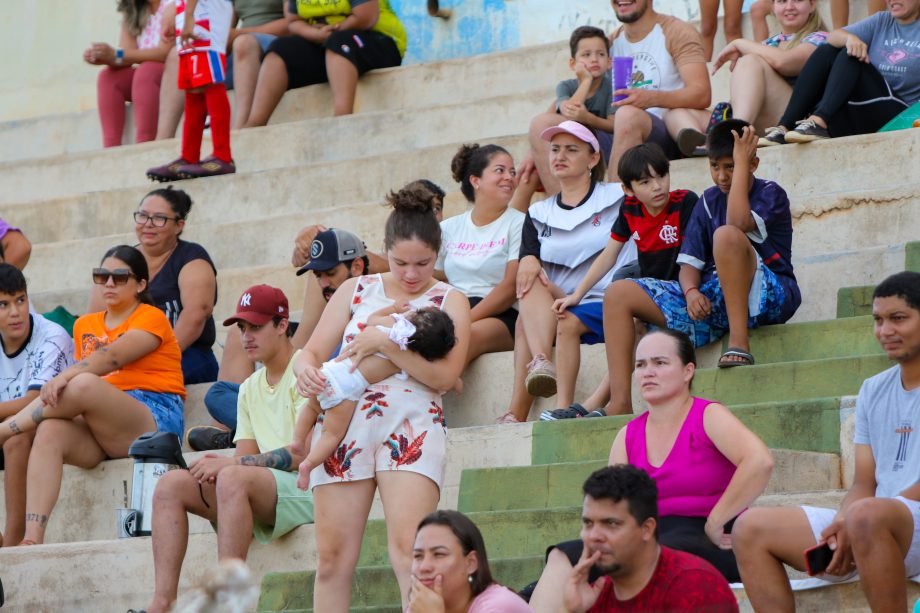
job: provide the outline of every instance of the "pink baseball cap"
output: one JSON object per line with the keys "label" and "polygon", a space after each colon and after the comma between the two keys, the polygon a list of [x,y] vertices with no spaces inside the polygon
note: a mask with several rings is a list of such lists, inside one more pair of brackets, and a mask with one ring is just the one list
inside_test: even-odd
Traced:
{"label": "pink baseball cap", "polygon": [[590,129],[579,123],[571,120],[565,120],[557,126],[545,129],[540,135],[541,139],[549,142],[556,135],[562,133],[567,133],[588,144],[592,147],[594,152],[600,152],[600,147],[599,143],[594,133]]}

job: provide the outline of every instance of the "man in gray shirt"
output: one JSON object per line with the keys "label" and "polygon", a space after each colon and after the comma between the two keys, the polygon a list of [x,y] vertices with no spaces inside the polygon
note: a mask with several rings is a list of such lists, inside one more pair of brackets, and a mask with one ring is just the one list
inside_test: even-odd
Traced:
{"label": "man in gray shirt", "polygon": [[876,289],[873,296],[874,331],[880,346],[897,365],[864,381],[857,399],[855,445],[855,476],[839,510],[808,507],[751,509],[740,516],[733,529],[733,544],[747,595],[756,611],[795,611],[794,599],[783,563],[805,571],[804,550],[826,543],[832,551],[831,561],[820,578],[839,583],[857,575],[872,611],[903,611],[907,609],[906,578],[920,574],[920,438],[911,434],[920,427],[920,273],[902,272],[885,279]]}

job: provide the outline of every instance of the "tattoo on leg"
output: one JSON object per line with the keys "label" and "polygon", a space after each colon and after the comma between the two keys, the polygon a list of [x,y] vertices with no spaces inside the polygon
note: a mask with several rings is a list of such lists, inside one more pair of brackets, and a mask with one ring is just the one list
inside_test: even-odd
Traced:
{"label": "tattoo on leg", "polygon": [[40,405],[35,408],[31,413],[31,417],[34,423],[37,425],[43,421],[44,417],[43,412],[44,406]]}
{"label": "tattoo on leg", "polygon": [[26,513],[25,520],[27,522],[37,522],[40,528],[45,528],[47,524],[48,520],[48,516],[46,515],[34,513]]}
{"label": "tattoo on leg", "polygon": [[11,420],[9,423],[9,427],[11,431],[15,434],[21,434],[22,432],[21,428],[18,425],[15,420]]}

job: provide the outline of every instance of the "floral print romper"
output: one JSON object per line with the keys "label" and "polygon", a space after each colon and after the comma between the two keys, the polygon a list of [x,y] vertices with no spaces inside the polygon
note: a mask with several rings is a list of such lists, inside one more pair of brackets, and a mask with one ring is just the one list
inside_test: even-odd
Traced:
{"label": "floral print romper", "polygon": [[[311,487],[332,483],[373,478],[378,471],[407,471],[421,474],[431,479],[440,489],[446,466],[446,423],[443,416],[441,394],[410,377],[403,382],[394,375],[386,380],[370,385],[358,403],[348,429],[339,447],[322,465],[315,468],[310,475]],[[365,328],[367,319],[372,313],[395,302],[385,294],[383,281],[379,274],[359,277],[351,305],[352,317],[343,334],[342,348]],[[446,283],[438,282],[426,292],[409,303],[416,309],[432,306],[442,308],[444,299],[453,288]],[[321,417],[312,435],[316,442],[321,434]]]}

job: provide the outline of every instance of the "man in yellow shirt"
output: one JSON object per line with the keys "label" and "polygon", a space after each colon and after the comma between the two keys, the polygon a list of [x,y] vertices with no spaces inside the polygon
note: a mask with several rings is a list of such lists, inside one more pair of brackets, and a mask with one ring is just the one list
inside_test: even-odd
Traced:
{"label": "man in yellow shirt", "polygon": [[246,290],[239,299],[236,314],[224,322],[225,326],[236,324],[240,330],[241,342],[248,357],[265,365],[242,383],[239,394],[235,454],[231,456],[208,453],[191,463],[189,471],[173,470],[161,478],[154,493],[152,539],[156,581],[155,596],[146,609],[147,613],[166,613],[176,598],[180,573],[188,538],[186,513],[192,513],[210,520],[217,527],[219,560],[246,558],[253,536],[264,544],[302,525],[313,521],[313,494],[296,489],[297,467],[304,457],[290,449],[296,417],[306,400],[296,392],[293,364],[297,354],[287,335],[289,310],[287,299],[281,289],[259,284]]}

